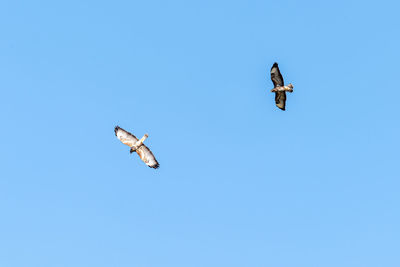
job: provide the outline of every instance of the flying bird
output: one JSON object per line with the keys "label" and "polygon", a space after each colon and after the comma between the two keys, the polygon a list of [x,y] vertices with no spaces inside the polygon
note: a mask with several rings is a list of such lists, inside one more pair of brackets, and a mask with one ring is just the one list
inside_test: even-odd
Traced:
{"label": "flying bird", "polygon": [[271,79],[274,85],[274,87],[271,91],[271,92],[275,92],[275,100],[276,106],[282,110],[285,110],[286,102],[286,91],[291,92],[293,92],[293,86],[290,82],[290,84],[286,86],[284,85],[284,81],[279,69],[278,65],[275,61],[271,69]]}
{"label": "flying bird", "polygon": [[157,169],[160,166],[150,149],[145,145],[142,143],[147,139],[148,135],[149,134],[145,134],[140,140],[135,137],[134,135],[118,126],[116,126],[114,130],[117,137],[123,144],[128,145],[131,149],[130,148],[130,153],[136,152],[144,163],[151,168]]}

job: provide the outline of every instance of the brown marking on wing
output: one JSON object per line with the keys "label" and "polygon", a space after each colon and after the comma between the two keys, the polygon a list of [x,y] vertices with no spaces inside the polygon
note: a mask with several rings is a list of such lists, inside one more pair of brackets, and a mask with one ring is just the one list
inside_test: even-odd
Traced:
{"label": "brown marking on wing", "polygon": [[275,98],[276,106],[282,110],[285,110],[286,98],[286,93],[283,91],[279,91],[281,92],[276,92],[275,94]]}
{"label": "brown marking on wing", "polygon": [[131,147],[135,145],[138,140],[133,134],[123,129],[118,126],[116,126],[114,130],[117,137],[122,143]]}
{"label": "brown marking on wing", "polygon": [[153,168],[157,169],[159,167],[159,163],[157,161],[155,157],[151,151],[147,146],[143,144],[143,145],[139,147],[136,151],[139,156],[144,163],[150,167]]}
{"label": "brown marking on wing", "polygon": [[279,69],[278,64],[275,62],[272,67],[270,72],[271,74],[271,79],[274,85],[274,87],[283,86],[284,86],[284,81]]}
{"label": "brown marking on wing", "polygon": [[120,140],[122,143],[131,147],[134,146],[135,142],[134,144],[133,142],[126,139],[122,139],[122,137]]}

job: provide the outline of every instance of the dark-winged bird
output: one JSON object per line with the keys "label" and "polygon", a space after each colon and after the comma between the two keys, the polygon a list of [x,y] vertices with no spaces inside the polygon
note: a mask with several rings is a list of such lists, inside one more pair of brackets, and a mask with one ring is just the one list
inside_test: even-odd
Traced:
{"label": "dark-winged bird", "polygon": [[116,126],[114,130],[117,137],[123,144],[128,145],[131,149],[130,148],[130,153],[136,152],[144,163],[151,168],[153,168],[157,169],[159,166],[159,164],[151,151],[147,146],[143,144],[144,140],[148,137],[148,134],[145,134],[140,140],[135,136],[129,132],[117,126]]}
{"label": "dark-winged bird", "polygon": [[287,86],[284,86],[284,81],[279,69],[278,65],[275,61],[271,69],[271,79],[274,85],[274,89],[271,90],[271,92],[275,92],[275,100],[276,106],[282,110],[285,110],[286,102],[286,91],[291,92],[293,92],[293,86],[291,83]]}

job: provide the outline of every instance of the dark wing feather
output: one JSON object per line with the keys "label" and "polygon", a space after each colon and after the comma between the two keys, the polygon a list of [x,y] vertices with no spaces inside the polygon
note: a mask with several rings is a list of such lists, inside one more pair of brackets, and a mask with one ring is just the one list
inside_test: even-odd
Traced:
{"label": "dark wing feather", "polygon": [[277,63],[274,63],[271,69],[271,79],[274,85],[274,87],[280,86],[284,86],[284,82],[283,78],[281,74]]}
{"label": "dark wing feather", "polygon": [[286,98],[286,92],[282,91],[280,91],[275,93],[275,98],[276,106],[282,110],[285,110]]}

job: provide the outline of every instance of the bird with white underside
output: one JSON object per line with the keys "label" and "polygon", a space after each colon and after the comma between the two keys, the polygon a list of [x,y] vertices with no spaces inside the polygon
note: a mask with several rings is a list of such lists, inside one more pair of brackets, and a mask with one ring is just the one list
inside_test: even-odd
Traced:
{"label": "bird with white underside", "polygon": [[148,135],[149,134],[145,134],[140,140],[135,136],[129,132],[123,129],[118,126],[116,126],[114,130],[117,137],[123,144],[128,145],[131,149],[130,148],[130,153],[136,152],[144,163],[151,168],[155,169],[159,168],[159,164],[151,151],[143,142],[147,139]]}

